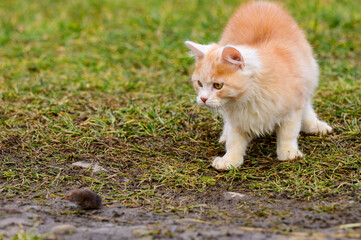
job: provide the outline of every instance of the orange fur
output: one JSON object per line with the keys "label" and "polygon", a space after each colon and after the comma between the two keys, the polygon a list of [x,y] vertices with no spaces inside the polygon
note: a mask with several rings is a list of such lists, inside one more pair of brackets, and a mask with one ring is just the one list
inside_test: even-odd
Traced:
{"label": "orange fur", "polygon": [[[295,22],[282,7],[280,4],[267,2],[252,2],[241,6],[232,17],[227,25],[219,42],[209,53],[204,60],[199,62],[196,71],[200,71],[203,62],[212,61],[213,77],[217,79],[225,75],[229,75],[235,72],[232,68],[218,61],[219,57],[215,50],[221,46],[232,45],[241,45],[251,47],[257,49],[264,67],[262,74],[267,75],[267,79],[263,79],[259,82],[265,90],[272,93],[279,94],[284,94],[285,104],[293,106],[298,104],[297,108],[303,107],[303,94],[304,84],[310,87],[309,91],[314,91],[315,83],[308,81],[300,82],[303,77],[298,66],[312,61],[312,50],[307,41],[304,35]],[[238,76],[234,77],[238,80],[227,78],[230,86],[237,87],[231,82],[240,82]],[[239,86],[240,89],[244,86]]]}
{"label": "orange fur", "polygon": [[[326,123],[319,121],[312,108],[311,98],[318,81],[318,66],[313,57],[312,50],[303,33],[296,23],[280,4],[268,2],[251,2],[241,6],[233,15],[227,25],[218,44],[202,45],[190,42],[185,42],[197,58],[197,65],[192,77],[193,83],[198,95],[197,99],[198,103],[217,109],[222,113],[225,123],[221,141],[226,141],[227,152],[225,156],[214,159],[213,166],[218,169],[224,169],[242,164],[246,146],[253,137],[277,130],[277,153],[280,160],[292,159],[303,155],[297,148],[297,137],[302,125],[302,129],[307,132],[329,133],[331,129]],[[223,84],[221,89],[212,88],[213,83]],[[198,86],[198,81],[202,82],[202,86]]]}

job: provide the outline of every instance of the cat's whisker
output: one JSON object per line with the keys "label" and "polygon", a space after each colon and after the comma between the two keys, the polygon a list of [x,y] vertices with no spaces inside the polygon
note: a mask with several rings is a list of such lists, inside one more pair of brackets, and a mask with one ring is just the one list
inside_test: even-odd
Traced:
{"label": "cat's whisker", "polygon": [[194,104],[193,106],[192,104],[191,112],[188,116],[188,121],[190,122],[195,115],[196,112],[199,112],[200,106],[198,104]]}

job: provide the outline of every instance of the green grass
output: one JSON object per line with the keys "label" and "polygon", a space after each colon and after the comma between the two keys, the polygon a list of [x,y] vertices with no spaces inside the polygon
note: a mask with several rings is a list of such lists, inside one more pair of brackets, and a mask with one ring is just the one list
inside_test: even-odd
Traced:
{"label": "green grass", "polygon": [[[305,31],[314,49],[321,68],[320,86],[315,95],[315,106],[320,118],[330,123],[334,129],[334,133],[326,137],[303,135],[299,138],[300,149],[307,155],[302,160],[283,162],[276,161],[274,136],[259,138],[250,145],[244,167],[228,172],[217,172],[210,166],[212,157],[223,154],[225,148],[217,143],[222,127],[221,119],[205,109],[197,107],[190,79],[194,64],[183,44],[186,39],[204,43],[217,41],[229,17],[239,4],[239,0],[213,1],[174,0],[102,1],[5,0],[0,2],[0,182],[0,198],[33,198],[44,200],[62,195],[71,187],[89,187],[101,193],[110,201],[131,205],[150,205],[157,209],[164,209],[164,202],[169,195],[207,193],[231,190],[247,190],[261,194],[284,194],[288,197],[299,197],[304,199],[325,198],[334,194],[356,196],[360,193],[361,135],[361,77],[360,73],[361,59],[361,6],[357,0],[286,1],[282,1]],[[80,170],[72,167],[71,163],[82,160],[99,163],[109,171],[105,173],[93,173],[89,170]]]}

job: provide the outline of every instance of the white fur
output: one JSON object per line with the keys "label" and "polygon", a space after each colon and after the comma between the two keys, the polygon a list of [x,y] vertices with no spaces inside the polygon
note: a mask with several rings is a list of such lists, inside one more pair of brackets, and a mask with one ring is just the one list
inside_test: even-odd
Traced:
{"label": "white fur", "polygon": [[[219,170],[224,170],[240,166],[243,162],[243,157],[246,151],[246,147],[252,138],[277,130],[277,155],[279,160],[289,160],[303,156],[302,152],[298,150],[297,138],[302,125],[303,130],[310,133],[318,133],[325,134],[331,132],[332,128],[326,123],[319,120],[312,107],[311,102],[311,95],[317,83],[318,71],[317,65],[314,61],[312,65],[308,70],[308,80],[313,82],[307,92],[306,103],[303,109],[295,110],[285,109],[284,104],[277,104],[283,100],[281,96],[277,100],[276,96],[257,86],[248,89],[246,96],[236,102],[224,105],[220,110],[225,123],[220,142],[226,142],[227,153],[222,157],[218,157],[214,159],[212,166]],[[248,51],[251,57],[244,55],[247,67],[247,61],[253,61],[251,70],[245,73],[239,73],[248,75],[252,78],[255,84],[259,75],[262,71],[262,65],[257,58],[254,51]]]}
{"label": "white fur", "polygon": [[[298,148],[297,139],[301,129],[306,132],[326,134],[332,130],[328,124],[319,120],[312,107],[311,99],[318,82],[318,66],[312,55],[312,50],[302,31],[281,6],[273,3],[256,1],[241,6],[229,21],[218,44],[202,45],[191,42],[185,42],[197,58],[197,66],[192,78],[193,83],[198,94],[197,102],[210,108],[220,111],[224,120],[224,126],[220,141],[225,141],[226,147],[226,154],[222,157],[215,158],[212,165],[217,169],[224,170],[241,165],[249,142],[255,137],[275,131],[277,135],[277,155],[279,160],[288,160],[304,156]],[[224,83],[221,89],[213,83]]]}
{"label": "white fur", "polygon": [[[237,72],[241,75],[249,77],[250,79],[258,74],[262,66],[262,64],[256,49],[240,46],[236,46],[228,45],[225,47],[233,47],[239,51],[244,59],[245,65],[244,70]],[[212,91],[217,91],[212,88],[213,79],[208,79],[206,74],[203,76],[202,74],[197,78],[202,82],[203,86],[199,92],[197,98],[197,104],[204,105],[211,108],[218,108],[224,105],[225,101],[222,99],[218,99],[214,98]],[[208,53],[210,46],[213,47],[213,45],[204,45],[198,44],[192,46],[196,46],[198,50],[207,51]],[[203,68],[204,72],[206,73],[210,71],[211,65],[204,65]],[[217,50],[219,55],[219,61],[222,54],[224,47]],[[236,96],[239,92],[233,90],[230,98]],[[200,98],[208,98],[206,105]],[[195,49],[189,48],[193,51]],[[245,94],[249,95],[251,92]]]}
{"label": "white fur", "polygon": [[222,52],[224,48],[229,47],[235,48],[242,56],[244,59],[245,65],[245,69],[243,69],[242,74],[247,75],[251,75],[260,69],[262,64],[259,58],[259,57],[258,53],[256,49],[242,46],[238,46],[228,45],[222,49]]}
{"label": "white fur", "polygon": [[[257,50],[248,47],[227,45],[227,46],[212,50],[219,55],[218,61],[221,61],[222,53],[225,47],[231,47],[236,49],[241,55],[244,61],[244,66],[237,71],[240,81],[247,81],[242,97],[237,99],[236,97],[239,93],[239,90],[229,87],[227,98],[218,98],[216,94],[218,90],[214,89],[213,82],[222,82],[222,79],[207,79],[212,69],[211,63],[205,62],[202,66],[202,70],[197,74],[193,74],[194,85],[199,81],[203,84],[199,89],[197,99],[198,104],[217,110],[222,114],[224,121],[224,126],[220,142],[226,142],[226,154],[222,157],[215,158],[212,164],[216,169],[223,170],[240,166],[243,162],[243,157],[245,154],[248,143],[255,137],[276,131],[277,135],[277,155],[279,160],[288,160],[304,156],[298,148],[297,141],[298,135],[301,129],[306,132],[326,134],[332,130],[328,124],[319,120],[312,107],[311,98],[318,81],[318,68],[317,63],[313,58],[308,61],[298,62],[299,67],[304,89],[301,90],[304,104],[295,102],[292,103],[283,96],[288,89],[262,88],[262,81],[272,81],[272,79],[264,79],[264,67]],[[204,57],[214,46],[212,45],[203,45],[190,42],[186,42],[187,45],[197,57]],[[229,59],[225,59],[231,64],[240,65],[240,61]],[[205,104],[200,98],[207,98]],[[289,81],[298,81],[297,77]],[[301,108],[295,109],[295,106],[301,106]]]}
{"label": "white fur", "polygon": [[204,45],[192,42],[193,41],[185,41],[185,45],[191,50],[191,56],[196,56],[197,58],[201,58],[205,56],[210,49],[212,48],[213,44]]}

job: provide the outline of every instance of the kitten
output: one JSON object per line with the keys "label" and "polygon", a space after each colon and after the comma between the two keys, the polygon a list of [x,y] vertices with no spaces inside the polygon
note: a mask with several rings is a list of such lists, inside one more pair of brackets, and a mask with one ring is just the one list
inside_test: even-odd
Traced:
{"label": "kitten", "polygon": [[225,170],[242,165],[248,143],[255,137],[276,131],[277,137],[277,155],[279,160],[290,160],[304,156],[298,149],[297,138],[301,130],[307,133],[327,134],[333,129],[326,123],[319,120],[312,106],[312,95],[317,85],[319,72],[317,63],[312,54],[312,50],[303,33],[293,19],[279,4],[268,2],[252,2],[241,6],[235,13],[228,23],[219,42],[206,45],[202,45],[189,41],[184,42],[196,58],[196,68],[192,76],[192,81],[197,94],[197,103],[220,112],[224,121],[224,128],[219,142],[226,142],[226,154],[222,157],[216,157],[211,165],[219,170]]}

